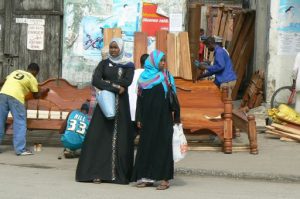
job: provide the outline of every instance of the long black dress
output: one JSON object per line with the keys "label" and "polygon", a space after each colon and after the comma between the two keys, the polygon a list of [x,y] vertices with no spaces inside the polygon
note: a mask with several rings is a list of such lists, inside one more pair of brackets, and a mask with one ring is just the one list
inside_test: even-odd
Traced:
{"label": "long black dress", "polygon": [[[169,107],[162,84],[160,84],[150,89],[144,89],[138,98],[137,102],[136,121],[140,121],[142,125],[135,163],[132,181],[136,181],[145,178],[153,180],[166,180],[173,179],[174,170],[174,166],[172,150],[173,121],[173,117]],[[179,121],[180,113],[176,113],[174,120]]]}
{"label": "long black dress", "polygon": [[[100,62],[95,70],[92,81],[92,85],[102,90],[107,90],[117,93],[116,102],[118,99],[118,106],[116,106],[116,118],[113,120],[108,120],[103,114],[98,104],[97,104],[93,115],[83,144],[82,151],[77,167],[76,176],[76,181],[85,182],[91,181],[95,179],[121,184],[128,184],[132,173],[134,149],[133,140],[134,133],[131,121],[128,95],[127,88],[132,82],[134,72],[134,68],[121,68],[107,59]],[[119,89],[114,85],[119,85],[125,87],[126,91],[122,95],[118,95]],[[120,74],[122,78],[118,78]]]}

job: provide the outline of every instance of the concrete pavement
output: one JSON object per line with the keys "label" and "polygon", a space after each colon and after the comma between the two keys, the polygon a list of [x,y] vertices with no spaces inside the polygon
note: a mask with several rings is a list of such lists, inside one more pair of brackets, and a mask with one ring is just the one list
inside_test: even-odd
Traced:
{"label": "concrete pavement", "polygon": [[[221,152],[195,151],[189,151],[185,159],[175,164],[176,174],[192,176],[224,177],[242,179],[253,179],[280,182],[291,182],[300,183],[300,143],[290,142],[283,142],[276,139],[265,138],[265,134],[258,134],[259,154],[257,155],[252,155],[247,152],[235,152],[232,154],[224,154]],[[43,147],[42,151],[32,156],[20,157],[15,156],[11,146],[10,145],[0,146],[0,148],[4,152],[0,154],[0,165],[13,165],[13,166],[38,168],[67,169],[75,170],[77,159],[66,159],[58,160],[57,157],[62,153],[62,148],[56,147]],[[246,143],[245,134],[242,134],[241,140],[235,140],[235,144],[237,142],[244,144]]]}
{"label": "concrete pavement", "polygon": [[[189,152],[186,158],[180,162],[176,164],[176,172],[182,174],[189,175],[212,176],[229,177],[234,178],[253,179],[273,181],[292,182],[300,183],[300,143],[294,142],[284,142],[277,139],[273,139],[269,138],[264,134],[258,134],[258,139],[259,155],[252,155],[247,152],[235,152],[232,154],[224,154],[220,152],[213,152],[195,151]],[[247,143],[246,139],[241,142]]]}

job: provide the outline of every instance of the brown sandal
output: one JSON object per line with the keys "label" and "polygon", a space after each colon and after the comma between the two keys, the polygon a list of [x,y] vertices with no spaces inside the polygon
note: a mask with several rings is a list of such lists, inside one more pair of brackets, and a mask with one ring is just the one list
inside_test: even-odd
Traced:
{"label": "brown sandal", "polygon": [[93,183],[97,184],[101,184],[102,183],[101,179],[95,179],[94,178]]}
{"label": "brown sandal", "polygon": [[170,186],[169,182],[168,184],[161,184],[158,186],[157,186],[156,190],[165,190],[169,188]]}
{"label": "brown sandal", "polygon": [[138,188],[150,187],[153,186],[153,183],[147,182],[143,182],[139,183],[135,186]]}

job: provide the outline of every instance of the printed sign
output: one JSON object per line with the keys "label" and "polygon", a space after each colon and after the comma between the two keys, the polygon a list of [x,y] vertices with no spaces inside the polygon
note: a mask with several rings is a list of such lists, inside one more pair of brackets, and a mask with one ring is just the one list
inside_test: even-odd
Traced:
{"label": "printed sign", "polygon": [[27,34],[27,49],[32,50],[43,50],[44,48],[44,26],[40,25],[28,25]]}

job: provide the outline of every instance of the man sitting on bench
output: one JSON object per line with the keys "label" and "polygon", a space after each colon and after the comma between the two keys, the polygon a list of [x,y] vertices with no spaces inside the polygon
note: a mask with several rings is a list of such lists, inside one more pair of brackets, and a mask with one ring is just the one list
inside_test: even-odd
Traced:
{"label": "man sitting on bench", "polygon": [[87,103],[83,103],[80,110],[74,110],[70,112],[62,126],[61,130],[60,128],[60,133],[63,134],[61,138],[61,141],[65,149],[64,150],[64,154],[65,158],[74,158],[79,157],[80,153],[80,150],[85,137],[86,131],[89,125],[88,115],[87,115],[89,110],[89,106]]}

